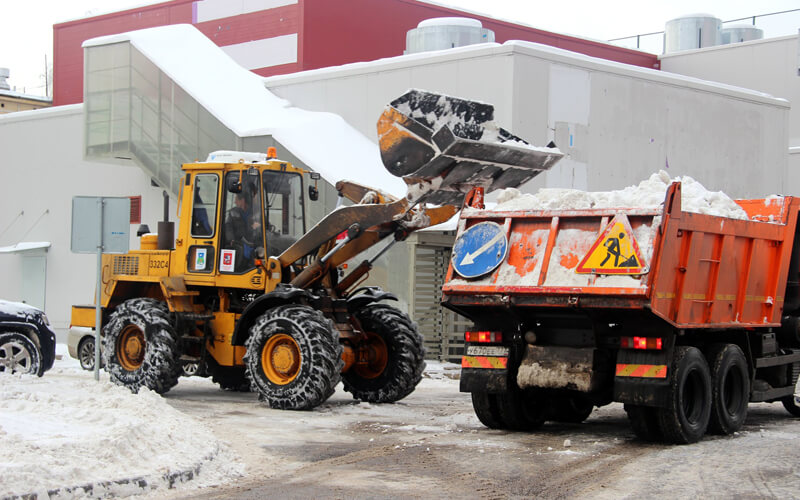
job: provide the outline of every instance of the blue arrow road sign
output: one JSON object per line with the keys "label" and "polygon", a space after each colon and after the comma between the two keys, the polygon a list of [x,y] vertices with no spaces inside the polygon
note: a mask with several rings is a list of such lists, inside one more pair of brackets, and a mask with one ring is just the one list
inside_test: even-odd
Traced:
{"label": "blue arrow road sign", "polygon": [[505,259],[508,248],[508,244],[503,227],[495,222],[481,222],[471,227],[459,236],[454,246],[452,260],[455,271],[464,278],[475,278],[491,272]]}

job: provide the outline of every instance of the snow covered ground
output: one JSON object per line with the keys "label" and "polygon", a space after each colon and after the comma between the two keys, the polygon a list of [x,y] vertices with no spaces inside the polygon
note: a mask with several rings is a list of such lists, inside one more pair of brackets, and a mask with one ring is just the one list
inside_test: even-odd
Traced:
{"label": "snow covered ground", "polygon": [[93,491],[62,490],[57,498],[137,495],[152,499],[203,498],[542,498],[736,497],[745,498],[797,498],[800,484],[800,419],[791,419],[780,404],[752,404],[746,426],[733,436],[710,436],[690,447],[643,443],[634,438],[620,403],[596,409],[584,424],[547,424],[535,433],[518,433],[487,429],[479,423],[472,410],[468,394],[458,393],[457,366],[431,362],[417,390],[399,403],[387,405],[358,403],[340,388],[328,402],[309,412],[273,410],[258,402],[255,394],[220,391],[209,379],[184,379],[164,397],[149,393],[134,395],[103,380],[99,384],[59,347],[62,358],[43,378],[0,375],[0,497],[95,483]]}
{"label": "snow covered ground", "polygon": [[135,396],[128,390],[110,383],[104,372],[100,382],[93,381],[91,373],[81,370],[78,362],[67,355],[65,346],[59,343],[57,352],[61,357],[44,377],[0,374],[0,468],[0,496],[36,493],[46,499],[45,491],[66,488],[63,494],[80,496],[89,492],[87,485],[93,485],[94,494],[126,495],[164,486],[202,473],[204,483],[215,484],[241,474],[241,467],[207,425],[173,408],[159,394],[144,390]]}

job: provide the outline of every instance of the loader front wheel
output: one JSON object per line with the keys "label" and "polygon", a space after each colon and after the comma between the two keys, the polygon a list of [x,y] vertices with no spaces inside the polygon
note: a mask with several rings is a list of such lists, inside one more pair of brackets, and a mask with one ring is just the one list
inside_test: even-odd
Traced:
{"label": "loader front wheel", "polygon": [[290,304],[276,307],[269,310],[257,319],[250,330],[250,336],[246,343],[247,352],[244,357],[246,372],[252,387],[259,395],[259,399],[268,403],[272,408],[292,410],[308,410],[320,405],[332,395],[339,380],[343,363],[341,357],[342,349],[331,323],[319,311],[307,306]]}
{"label": "loader front wheel", "polygon": [[135,393],[143,386],[162,395],[176,385],[183,368],[179,361],[180,354],[177,335],[170,321],[168,308],[164,303],[148,298],[135,298],[122,303],[111,316],[108,324],[103,328],[104,336],[103,357],[106,371],[109,372],[111,381],[128,388]]}
{"label": "loader front wheel", "polygon": [[396,308],[383,304],[371,304],[358,311],[356,316],[366,335],[366,341],[360,347],[361,351],[367,353],[364,360],[355,364],[343,376],[344,389],[352,394],[354,398],[367,402],[382,403],[393,403],[409,395],[420,381],[425,366],[423,340],[416,327],[409,317]]}

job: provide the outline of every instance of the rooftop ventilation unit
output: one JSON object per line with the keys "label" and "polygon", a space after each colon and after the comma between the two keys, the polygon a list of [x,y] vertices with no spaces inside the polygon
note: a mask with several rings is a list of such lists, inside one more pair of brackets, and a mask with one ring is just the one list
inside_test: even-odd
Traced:
{"label": "rooftop ventilation unit", "polygon": [[10,72],[8,68],[0,68],[0,90],[10,90],[10,86],[7,81],[8,76],[9,78]]}
{"label": "rooftop ventilation unit", "polygon": [[445,49],[495,41],[495,36],[492,30],[484,28],[479,20],[457,17],[431,18],[420,22],[417,27],[407,32],[405,53],[408,54]]}
{"label": "rooftop ventilation unit", "polygon": [[727,44],[736,43],[754,40],[758,40],[762,39],[764,35],[762,30],[751,24],[733,24],[721,29],[721,44]]}
{"label": "rooftop ventilation unit", "polygon": [[715,46],[721,43],[721,20],[709,14],[693,14],[670,20],[666,24],[664,36],[664,53],[667,54],[679,51]]}

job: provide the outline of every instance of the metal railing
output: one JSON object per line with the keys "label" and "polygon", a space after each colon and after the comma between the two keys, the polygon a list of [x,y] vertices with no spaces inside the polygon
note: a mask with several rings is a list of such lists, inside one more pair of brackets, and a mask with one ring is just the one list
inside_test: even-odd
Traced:
{"label": "metal railing", "polygon": [[[663,36],[666,31],[662,31],[652,32],[616,38],[606,40],[610,43],[629,48],[634,48],[638,50],[646,50],[650,49],[653,53],[661,53],[663,50]],[[769,18],[773,16],[785,16],[788,14],[796,13],[800,16],[800,9],[786,10],[750,16],[722,21],[722,25],[746,21],[750,22],[756,26],[757,20]],[[794,24],[791,32],[779,33],[771,33],[770,36],[778,36],[796,33],[798,23]],[[657,50],[651,50],[657,41],[660,46]],[[647,49],[642,45],[647,44]],[[630,44],[624,42],[631,42]]]}

